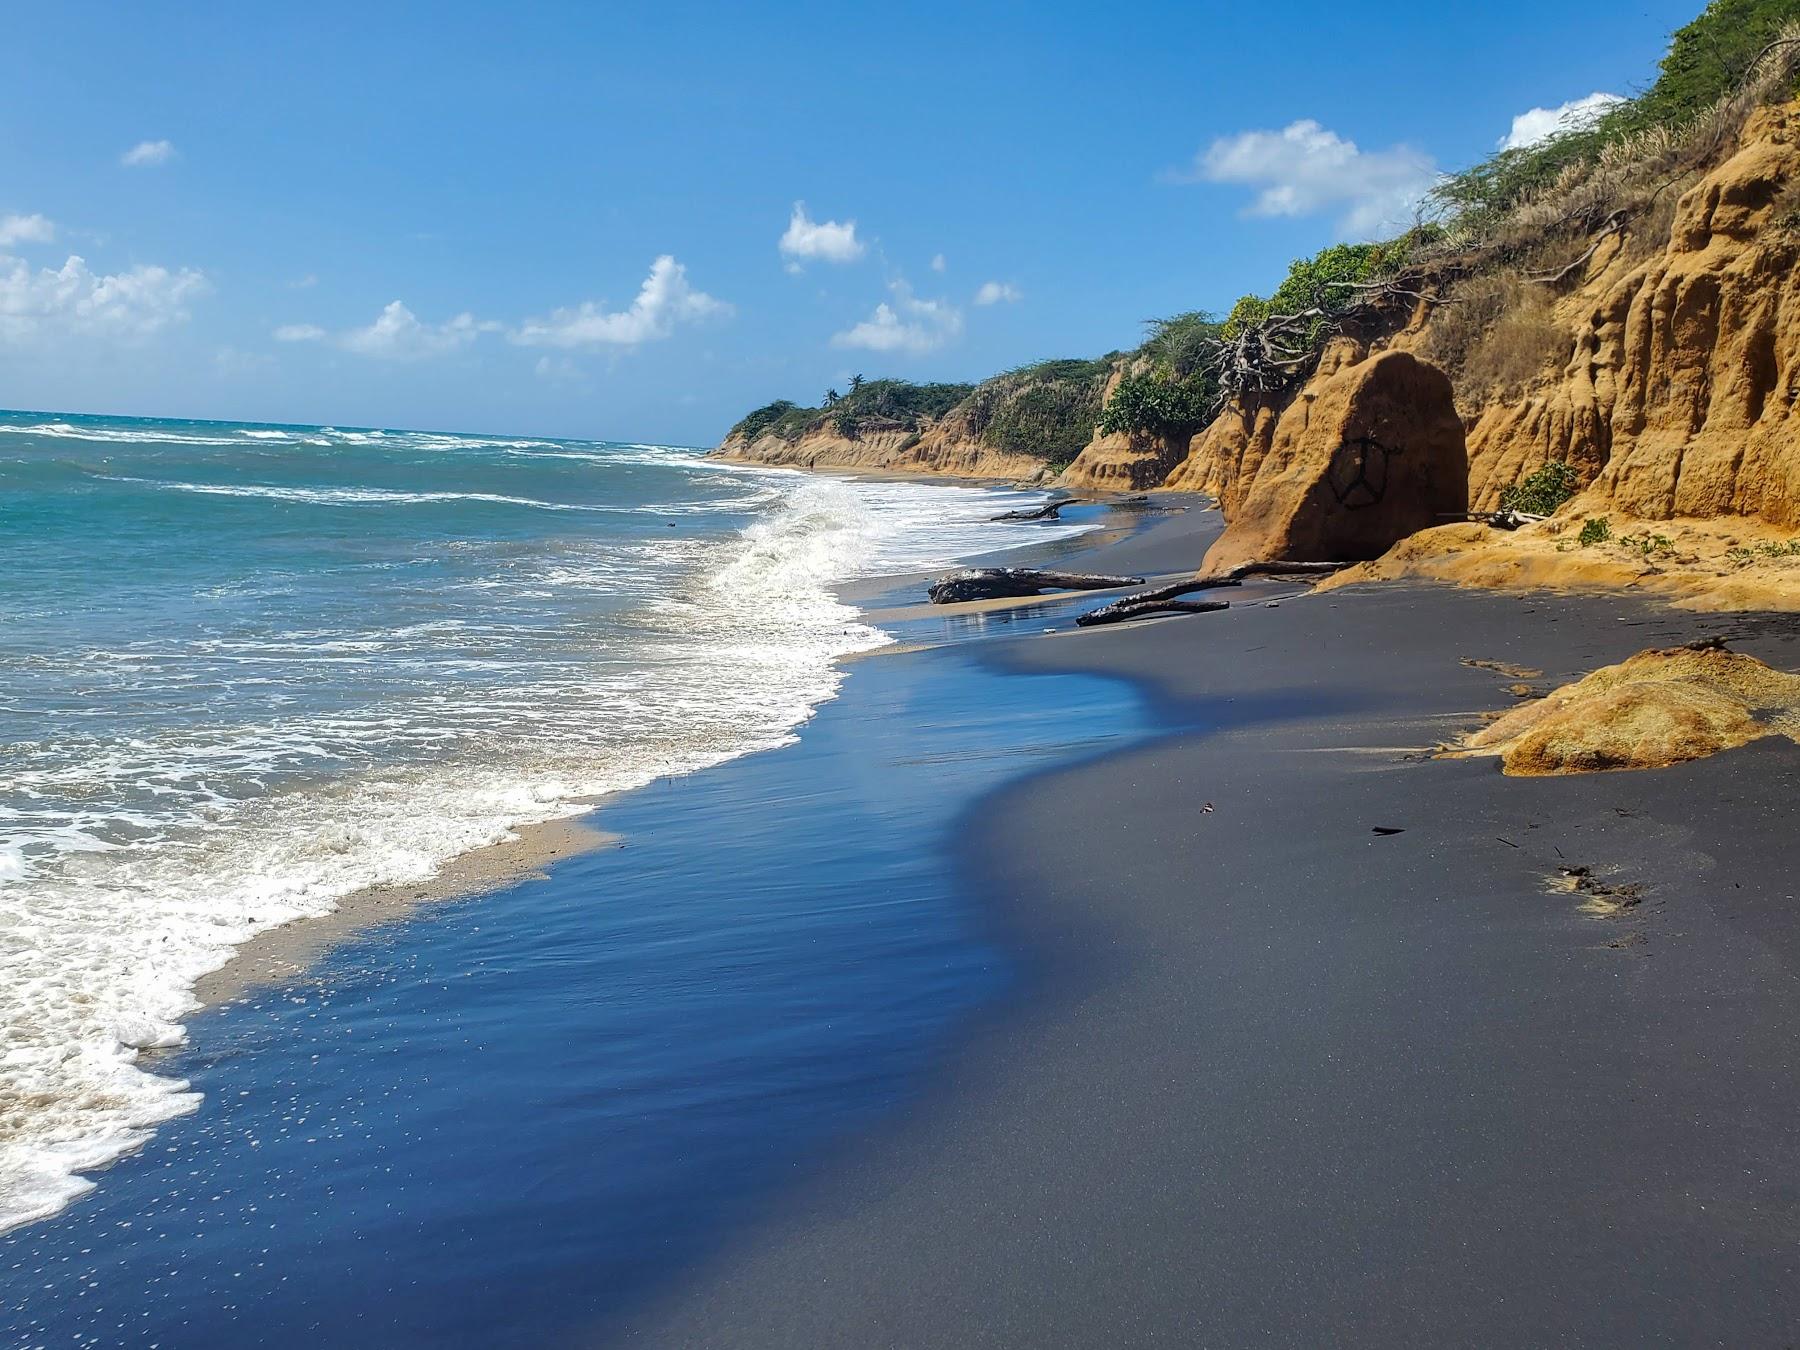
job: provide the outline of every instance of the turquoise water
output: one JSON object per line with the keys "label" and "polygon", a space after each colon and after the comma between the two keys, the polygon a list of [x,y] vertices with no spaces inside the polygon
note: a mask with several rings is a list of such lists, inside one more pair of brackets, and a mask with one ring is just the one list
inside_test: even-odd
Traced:
{"label": "turquoise water", "polygon": [[573,1347],[615,1343],[645,1306],[738,1239],[859,1130],[917,1099],[923,1077],[973,1010],[1020,988],[1025,967],[985,922],[977,835],[959,836],[958,823],[979,795],[1028,771],[1131,743],[1150,723],[1129,686],[1085,677],[1004,675],[988,669],[973,645],[859,662],[842,697],[823,706],[796,745],[630,793],[600,818],[625,844],[558,863],[546,878],[430,909],[336,949],[299,979],[194,1017],[190,1043],[160,1063],[204,1092],[203,1104],[98,1176],[99,1188],[51,1219],[0,1237],[0,1345],[225,1348]]}
{"label": "turquoise water", "polygon": [[971,552],[1054,537],[1041,526],[988,525],[995,511],[1033,497],[948,486],[844,482],[712,464],[682,447],[319,427],[287,427],[0,413],[0,967],[0,1230],[53,1214],[91,1189],[94,1169],[150,1144],[159,1125],[202,1105],[195,1086],[141,1055],[184,1042],[195,981],[260,930],[316,914],[366,885],[424,882],[451,859],[533,822],[579,813],[594,799],[784,743],[841,682],[837,658],[887,641],[830,589],[846,579],[946,563]]}

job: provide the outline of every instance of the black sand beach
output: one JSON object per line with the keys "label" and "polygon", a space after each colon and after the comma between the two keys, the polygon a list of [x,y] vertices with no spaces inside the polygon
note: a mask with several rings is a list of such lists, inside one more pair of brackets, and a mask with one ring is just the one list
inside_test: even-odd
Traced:
{"label": "black sand beach", "polygon": [[[1611,1345],[1784,1345],[1800,1321],[1800,1094],[1793,1067],[1800,1019],[1800,897],[1793,815],[1800,749],[1780,737],[1673,770],[1528,780],[1503,777],[1492,760],[1428,760],[1421,752],[1512,703],[1508,678],[1462,657],[1539,668],[1546,687],[1645,647],[1728,633],[1736,648],[1791,667],[1800,624],[1790,616],[1692,615],[1618,598],[1490,595],[1433,588],[1366,588],[1260,606],[1289,586],[1235,592],[1226,614],[986,644],[983,657],[1018,672],[1083,671],[1138,682],[1171,735],[1082,765],[1016,781],[963,822],[959,863],[1030,975],[935,1076],[927,1105],[844,1151],[635,1329],[635,1344],[740,1346]],[[1153,572],[1196,559],[1210,517],[1194,513],[1084,563]],[[1556,884],[1559,866],[1588,866],[1608,885],[1643,888],[1637,904],[1600,918]]]}

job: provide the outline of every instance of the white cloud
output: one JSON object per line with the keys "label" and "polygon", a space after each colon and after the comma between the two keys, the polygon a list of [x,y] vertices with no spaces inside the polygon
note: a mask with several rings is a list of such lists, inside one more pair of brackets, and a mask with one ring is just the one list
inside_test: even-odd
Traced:
{"label": "white cloud", "polygon": [[253,353],[225,345],[214,352],[214,369],[221,377],[234,378],[252,374],[268,368],[274,364],[273,358],[264,353]]}
{"label": "white cloud", "polygon": [[311,323],[284,324],[271,331],[274,340],[286,343],[326,343],[358,355],[382,360],[409,361],[449,354],[470,346],[481,334],[502,329],[498,322],[478,320],[466,311],[442,323],[427,323],[419,319],[404,303],[396,299],[385,306],[370,324],[336,333]]}
{"label": "white cloud", "polygon": [[1582,129],[1615,105],[1625,101],[1621,96],[1597,91],[1583,98],[1572,100],[1554,108],[1535,107],[1513,118],[1510,133],[1498,141],[1498,148],[1505,150],[1524,148],[1540,143],[1559,133]]}
{"label": "white cloud", "polygon": [[591,300],[573,308],[558,309],[546,318],[526,319],[509,337],[519,345],[568,349],[605,346],[628,346],[669,337],[678,324],[730,316],[733,306],[692,287],[687,279],[685,267],[668,254],[657,257],[632,304],[625,310],[609,312]]}
{"label": "white cloud", "polygon": [[288,283],[290,289],[309,289],[314,287],[319,283],[316,274],[309,273]]}
{"label": "white cloud", "polygon": [[1245,214],[1253,216],[1307,216],[1330,209],[1339,212],[1338,231],[1346,237],[1365,237],[1409,223],[1412,212],[1438,175],[1433,159],[1419,150],[1404,145],[1368,152],[1313,120],[1304,119],[1279,130],[1256,130],[1216,139],[1177,180],[1243,184],[1261,189]]}
{"label": "white cloud", "polygon": [[894,304],[880,303],[869,318],[833,336],[832,345],[842,348],[858,348],[880,352],[899,351],[921,354],[935,350],[960,335],[963,325],[962,312],[944,300],[925,300],[915,297],[904,281],[892,284]]}
{"label": "white cloud", "polygon": [[944,254],[940,252],[934,255],[930,262],[930,267],[932,271],[939,273],[945,272],[947,267],[947,262]]}
{"label": "white cloud", "polygon": [[554,384],[586,386],[587,381],[585,373],[577,363],[567,356],[553,357],[546,355],[540,357],[534,365],[534,372],[540,378]]}
{"label": "white cloud", "polygon": [[796,202],[787,228],[778,243],[779,251],[792,260],[817,260],[840,264],[858,261],[866,252],[866,245],[856,237],[855,221],[838,222],[834,221],[817,222],[808,218],[804,202]]}
{"label": "white cloud", "polygon": [[120,159],[121,164],[128,167],[153,167],[167,163],[175,157],[176,149],[168,139],[142,141],[123,154]]}
{"label": "white cloud", "polygon": [[423,324],[403,302],[396,300],[389,303],[369,326],[348,331],[339,337],[338,344],[350,352],[379,359],[412,360],[447,354],[469,346],[481,332],[498,330],[499,324],[478,321],[469,313],[460,314],[441,324]]}
{"label": "white cloud", "polygon": [[201,271],[140,265],[116,274],[95,274],[80,256],[71,255],[60,269],[41,268],[34,271],[21,259],[0,255],[0,341],[18,345],[70,336],[82,336],[129,342],[141,340],[170,325],[187,320],[189,302],[211,288]]}
{"label": "white cloud", "polygon": [[26,243],[49,243],[55,238],[55,224],[43,215],[34,213],[30,215],[10,214],[0,215],[0,248]]}
{"label": "white cloud", "polygon": [[975,296],[974,303],[979,306],[988,306],[1000,303],[1016,303],[1023,298],[1022,293],[1013,285],[996,281],[988,281],[979,288]]}

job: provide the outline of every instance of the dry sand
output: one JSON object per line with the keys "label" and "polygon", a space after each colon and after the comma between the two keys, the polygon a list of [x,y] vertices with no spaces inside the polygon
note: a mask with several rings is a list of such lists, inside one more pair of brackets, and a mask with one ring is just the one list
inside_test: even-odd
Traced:
{"label": "dry sand", "polygon": [[[1434,759],[1423,749],[1479,724],[1517,668],[1559,683],[1640,650],[1720,635],[1781,668],[1800,659],[1800,619],[1681,613],[1613,599],[1504,595],[1388,585],[1259,607],[1252,587],[1223,614],[987,645],[985,654],[1021,671],[1093,671],[1139,682],[1170,734],[1072,769],[1024,779],[976,807],[957,846],[975,900],[1030,970],[1017,997],[953,1051],[918,1110],[836,1155],[691,1283],[643,1318],[631,1343],[651,1345],[968,1347],[1330,1345],[1390,1346],[1784,1344],[1800,1321],[1800,907],[1791,803],[1800,784],[1800,748],[1778,737],[1656,773],[1517,780],[1487,761]],[[1577,894],[1566,868],[1594,879]]]}

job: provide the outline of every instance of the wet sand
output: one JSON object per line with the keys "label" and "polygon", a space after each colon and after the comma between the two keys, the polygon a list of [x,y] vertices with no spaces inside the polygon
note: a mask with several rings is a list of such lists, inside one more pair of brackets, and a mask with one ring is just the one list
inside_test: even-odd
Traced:
{"label": "wet sand", "polygon": [[[981,803],[962,823],[959,866],[1004,944],[1022,954],[1030,976],[946,1060],[924,1105],[844,1148],[682,1289],[637,1322],[630,1344],[722,1346],[1777,1345],[1800,1323],[1800,849],[1794,829],[1800,748],[1777,738],[1671,770],[1531,780],[1503,778],[1491,760],[1430,759],[1428,748],[1512,704],[1514,677],[1463,658],[1541,669],[1547,686],[1643,648],[1718,635],[1784,669],[1800,665],[1796,617],[1681,613],[1618,598],[1500,596],[1424,586],[1364,587],[1266,605],[1294,588],[1245,586],[1222,614],[985,643],[983,657],[1017,673],[1092,672],[1135,683],[1168,734],[1079,766],[1021,779]],[[1570,894],[1557,869],[1571,865],[1642,893],[1640,902],[1601,918]],[[1085,562],[1127,568],[1103,549]]]}
{"label": "wet sand", "polygon": [[226,965],[200,978],[194,996],[203,1007],[227,1002],[252,990],[294,979],[333,946],[368,928],[402,919],[421,905],[492,891],[527,878],[539,876],[556,860],[616,843],[616,837],[599,828],[591,814],[514,827],[514,838],[456,857],[434,876],[415,883],[367,887],[341,899],[331,913],[266,930],[238,948]]}

